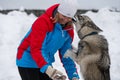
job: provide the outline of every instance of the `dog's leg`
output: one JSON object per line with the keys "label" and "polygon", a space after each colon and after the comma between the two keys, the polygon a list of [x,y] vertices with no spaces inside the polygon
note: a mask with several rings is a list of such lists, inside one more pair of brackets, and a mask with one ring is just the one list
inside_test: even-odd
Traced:
{"label": "dog's leg", "polygon": [[87,68],[89,68],[89,66],[87,65],[97,63],[99,61],[101,54],[99,53],[97,54],[87,55],[83,57],[80,57],[78,54],[77,62],[80,66],[81,67],[81,71],[83,74],[86,73]]}

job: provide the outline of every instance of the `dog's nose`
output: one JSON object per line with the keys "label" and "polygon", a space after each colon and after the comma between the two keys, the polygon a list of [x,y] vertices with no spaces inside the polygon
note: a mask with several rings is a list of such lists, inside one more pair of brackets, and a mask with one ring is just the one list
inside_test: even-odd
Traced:
{"label": "dog's nose", "polygon": [[77,22],[77,20],[74,16],[72,19],[73,22]]}

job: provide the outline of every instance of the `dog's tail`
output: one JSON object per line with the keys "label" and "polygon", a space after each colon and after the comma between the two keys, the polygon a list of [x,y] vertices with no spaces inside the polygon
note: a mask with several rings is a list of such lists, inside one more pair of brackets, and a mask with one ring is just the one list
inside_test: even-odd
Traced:
{"label": "dog's tail", "polygon": [[103,75],[102,80],[111,80],[110,77],[110,65],[107,69],[100,67],[99,68],[99,69],[100,70],[102,77]]}
{"label": "dog's tail", "polygon": [[105,80],[110,80],[110,70],[109,70],[111,68],[109,68],[106,70],[105,70],[103,74],[105,78]]}

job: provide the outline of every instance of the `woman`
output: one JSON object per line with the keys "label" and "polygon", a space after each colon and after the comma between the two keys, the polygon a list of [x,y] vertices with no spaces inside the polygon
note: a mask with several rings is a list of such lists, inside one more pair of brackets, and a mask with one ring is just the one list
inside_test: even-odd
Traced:
{"label": "woman", "polygon": [[39,17],[38,18],[33,24],[31,29],[30,30],[26,35],[22,41],[18,48],[17,56],[17,60],[16,61],[20,75],[22,79],[23,80],[52,80],[60,78],[64,78],[62,79],[65,80],[65,76],[61,72],[57,70],[52,67],[52,63],[55,61],[54,59],[54,55],[58,49],[61,61],[67,73],[69,79],[72,80],[78,80],[79,78],[77,71],[75,67],[75,64],[72,59],[63,57],[65,53],[67,50],[72,48],[71,44],[73,39],[74,33],[73,34],[72,20],[77,10],[75,7],[68,3],[62,3],[60,4],[56,4],[47,9],[46,12]]}

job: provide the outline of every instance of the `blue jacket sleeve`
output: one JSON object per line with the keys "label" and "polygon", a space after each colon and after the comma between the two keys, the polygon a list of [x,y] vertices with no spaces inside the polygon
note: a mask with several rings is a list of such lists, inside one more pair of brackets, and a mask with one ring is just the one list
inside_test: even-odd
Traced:
{"label": "blue jacket sleeve", "polygon": [[77,72],[76,66],[74,62],[71,58],[65,58],[63,57],[65,53],[67,50],[68,49],[72,48],[71,43],[70,39],[69,41],[68,39],[63,46],[59,51],[60,56],[61,58],[61,62],[62,62],[65,69],[67,73],[69,79],[72,80],[73,77],[79,78],[79,76]]}

